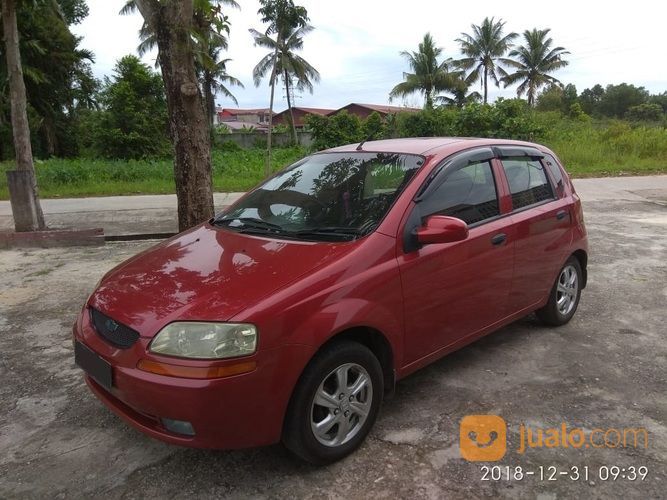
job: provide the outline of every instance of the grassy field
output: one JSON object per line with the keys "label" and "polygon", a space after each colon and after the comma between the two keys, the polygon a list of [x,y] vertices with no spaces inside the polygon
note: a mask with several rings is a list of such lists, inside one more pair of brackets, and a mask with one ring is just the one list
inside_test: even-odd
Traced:
{"label": "grassy field", "polygon": [[[44,161],[36,161],[35,168],[41,198],[143,194],[162,194],[174,192],[173,165],[171,159],[159,160],[129,161],[74,159],[52,159]],[[260,182],[263,177],[265,151],[257,149],[228,152],[214,151],[212,155],[214,191],[223,192],[245,191]],[[274,150],[272,163],[275,170],[285,167],[304,156],[307,152],[302,148],[284,148]],[[8,199],[7,181],[4,171],[14,167],[10,162],[5,162],[0,165],[0,199]]]}
{"label": "grassy field", "polygon": [[647,175],[667,173],[667,128],[654,126],[631,126],[626,122],[616,120],[599,122],[564,120],[555,117],[550,113],[543,113],[540,118],[541,124],[547,132],[537,141],[552,149],[560,158],[572,177],[595,177],[633,175]]}
{"label": "grassy field", "polygon": [[[541,113],[539,120],[546,133],[537,140],[554,150],[573,177],[667,174],[667,129],[662,127],[632,126],[625,122],[617,121],[598,122],[566,120],[550,113]],[[171,159],[159,160],[128,161],[78,159],[51,159],[35,163],[41,198],[62,197],[174,193],[174,188]],[[219,192],[244,191],[256,185],[263,177],[265,151],[255,149],[242,151],[213,151],[213,189]],[[273,169],[277,170],[292,163],[308,153],[304,148],[275,149],[273,156]],[[0,199],[9,199],[4,171],[14,167],[11,162],[0,163]]]}

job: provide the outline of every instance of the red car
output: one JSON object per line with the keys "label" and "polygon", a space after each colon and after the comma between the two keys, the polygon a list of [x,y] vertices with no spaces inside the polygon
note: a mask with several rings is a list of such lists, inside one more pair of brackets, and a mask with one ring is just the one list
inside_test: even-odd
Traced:
{"label": "red car", "polygon": [[317,464],[338,460],[359,446],[375,421],[382,399],[393,391],[396,381],[453,351],[533,311],[546,325],[562,325],[573,317],[586,282],[587,240],[580,200],[554,153],[542,146],[518,141],[450,138],[424,138],[369,142],[336,148],[309,156],[276,174],[213,219],[137,255],[106,274],[85,305],[74,326],[75,359],[93,393],[124,420],[150,436],[179,445],[228,449],[282,443],[299,457]]}

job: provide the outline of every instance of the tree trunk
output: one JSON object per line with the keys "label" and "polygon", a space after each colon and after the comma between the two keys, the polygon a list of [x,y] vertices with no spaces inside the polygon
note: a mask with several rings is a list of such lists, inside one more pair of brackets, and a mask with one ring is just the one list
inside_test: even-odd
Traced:
{"label": "tree trunk", "polygon": [[265,165],[265,177],[269,177],[271,174],[272,134],[273,110],[275,87],[277,58],[278,54],[278,46],[277,46],[274,54],[273,65],[270,81],[270,85],[271,89],[270,94],[270,104],[267,137],[267,157]]}
{"label": "tree trunk", "polygon": [[292,141],[295,146],[298,142],[297,134],[292,107],[290,92],[290,79],[287,71],[285,68],[284,73],[284,77],[286,92],[287,101],[290,117],[291,125]]}
{"label": "tree trunk", "polygon": [[215,104],[215,97],[214,93],[212,89],[213,85],[212,81],[213,79],[210,71],[204,71],[204,96],[206,105],[208,122],[211,130],[212,131],[216,122],[214,120],[216,111]]}
{"label": "tree trunk", "polygon": [[155,34],[159,52],[158,57],[166,92],[169,117],[170,132],[174,147],[174,172],[178,205],[179,230],[183,231],[212,217],[214,212],[213,204],[210,144],[210,130],[204,103],[197,82],[190,30],[193,23],[193,0],[136,0],[137,6],[148,25]]}
{"label": "tree trunk", "polygon": [[[22,212],[19,218],[15,212],[15,231],[32,231],[45,229],[44,217],[39,200],[31,146],[29,125],[27,115],[27,101],[19,48],[19,38],[16,14],[16,0],[2,0],[2,18],[6,51],[6,59],[9,82],[12,127],[17,169],[29,172],[24,174],[28,179],[25,188],[26,192],[19,198],[29,203],[12,203],[12,210]],[[19,225],[18,219],[24,220]]]}
{"label": "tree trunk", "polygon": [[486,65],[484,67],[484,74],[483,72],[484,80],[484,104],[487,104],[488,100],[488,69]]}

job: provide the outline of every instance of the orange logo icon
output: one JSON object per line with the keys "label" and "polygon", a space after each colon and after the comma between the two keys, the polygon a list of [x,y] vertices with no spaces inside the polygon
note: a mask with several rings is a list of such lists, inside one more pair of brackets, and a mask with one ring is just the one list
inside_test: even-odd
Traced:
{"label": "orange logo icon", "polygon": [[460,450],[462,457],[469,461],[496,461],[501,459],[505,455],[507,446],[506,440],[507,436],[507,430],[506,423],[503,418],[495,415],[468,415],[461,420],[460,427]]}

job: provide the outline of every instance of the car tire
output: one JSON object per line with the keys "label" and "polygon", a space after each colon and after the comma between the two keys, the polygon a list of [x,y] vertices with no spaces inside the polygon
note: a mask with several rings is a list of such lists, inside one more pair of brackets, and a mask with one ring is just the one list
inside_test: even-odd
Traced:
{"label": "car tire", "polygon": [[549,326],[560,326],[566,324],[574,315],[577,309],[579,302],[583,283],[581,265],[576,257],[571,256],[565,263],[559,272],[550,294],[547,304],[542,308],[537,310],[536,314],[542,323]]}
{"label": "car tire", "polygon": [[379,411],[384,391],[382,368],[376,356],[364,345],[350,341],[340,341],[324,347],[310,362],[299,380],[291,399],[283,428],[283,444],[296,456],[310,463],[321,465],[337,461],[354,451],[363,441],[372,427]]}

